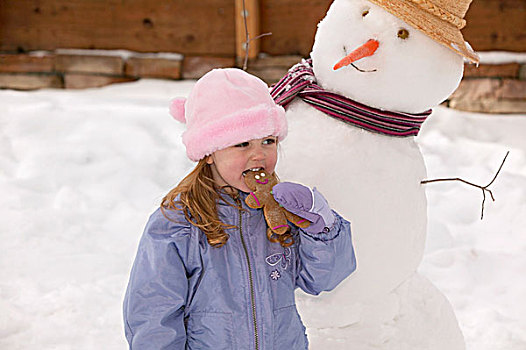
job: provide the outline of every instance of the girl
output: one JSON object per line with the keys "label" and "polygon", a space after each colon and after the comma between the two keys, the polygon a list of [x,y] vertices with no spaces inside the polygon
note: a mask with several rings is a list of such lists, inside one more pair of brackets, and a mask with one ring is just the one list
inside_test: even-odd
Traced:
{"label": "girl", "polygon": [[312,295],[333,289],[355,269],[355,259],[351,241],[350,224],[333,211],[319,192],[299,184],[281,183],[272,188],[275,199],[288,210],[313,222],[306,230],[291,227],[289,241],[280,243],[268,240],[263,210],[249,208],[244,201],[249,192],[243,176],[248,171],[262,168],[272,175],[277,161],[277,143],[286,136],[287,129],[284,109],[274,103],[264,82],[238,69],[216,69],[208,73],[197,82],[187,100],[177,99],[172,102],[171,115],[187,124],[183,139],[189,159],[199,163],[163,200],[160,208],[152,214],[141,239],[124,301],[125,334],[131,349],[257,349],[307,349],[308,345],[304,327],[295,308],[294,291],[297,287]]}

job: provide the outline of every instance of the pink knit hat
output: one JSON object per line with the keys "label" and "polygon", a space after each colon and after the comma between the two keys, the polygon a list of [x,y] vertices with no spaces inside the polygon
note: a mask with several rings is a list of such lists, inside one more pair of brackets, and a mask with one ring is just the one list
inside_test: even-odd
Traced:
{"label": "pink knit hat", "polygon": [[260,79],[236,68],[213,69],[199,79],[190,93],[188,98],[177,98],[171,101],[170,108],[170,114],[177,120],[186,124],[186,129],[181,137],[185,145],[188,157],[193,161],[197,161],[214,152],[249,140],[271,136],[276,136],[281,140],[285,138],[287,133],[287,125],[284,109],[275,103],[270,95],[267,85]]}

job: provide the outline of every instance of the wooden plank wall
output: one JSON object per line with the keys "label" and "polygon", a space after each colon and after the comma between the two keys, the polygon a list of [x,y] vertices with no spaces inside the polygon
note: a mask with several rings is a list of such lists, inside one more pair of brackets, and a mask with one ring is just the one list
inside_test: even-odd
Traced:
{"label": "wooden plank wall", "polygon": [[507,51],[526,51],[526,0],[474,0],[466,16],[468,24],[463,30],[464,36],[477,51],[494,51],[498,50]]}
{"label": "wooden plank wall", "polygon": [[11,51],[52,50],[58,48],[104,49],[125,49],[142,52],[175,52],[194,55],[206,54],[211,55],[232,55],[235,49],[234,2],[229,0],[127,0],[0,0],[0,51]]}
{"label": "wooden plank wall", "polygon": [[[0,51],[9,52],[40,50],[52,50],[57,48],[108,49],[125,49],[142,52],[176,52],[188,55],[235,56],[235,44],[234,1],[230,0],[28,0],[0,0]],[[272,36],[261,39],[261,51],[274,55],[308,55],[311,49],[317,24],[329,6],[332,0],[260,0],[261,32],[273,32]],[[526,0],[474,0],[467,17],[469,23],[464,32],[466,38],[476,50],[526,51]]]}
{"label": "wooden plank wall", "polygon": [[324,17],[333,0],[261,0],[261,33],[272,32],[272,36],[266,37],[261,40],[261,51],[274,55],[296,55],[307,56],[311,51],[318,22]]}

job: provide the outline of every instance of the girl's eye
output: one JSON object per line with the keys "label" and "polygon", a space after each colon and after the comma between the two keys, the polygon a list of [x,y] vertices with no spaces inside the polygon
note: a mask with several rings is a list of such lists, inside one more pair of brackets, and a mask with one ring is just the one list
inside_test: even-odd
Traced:
{"label": "girl's eye", "polygon": [[406,39],[409,37],[409,31],[407,29],[403,28],[399,30],[397,34],[398,37],[405,40]]}
{"label": "girl's eye", "polygon": [[249,146],[249,142],[245,142],[237,144],[236,143],[235,147],[245,147]]}
{"label": "girl's eye", "polygon": [[369,10],[364,10],[362,13],[362,17],[366,17],[369,13]]}
{"label": "girl's eye", "polygon": [[274,138],[267,138],[269,139],[265,139],[262,143],[267,145],[276,143],[276,139]]}

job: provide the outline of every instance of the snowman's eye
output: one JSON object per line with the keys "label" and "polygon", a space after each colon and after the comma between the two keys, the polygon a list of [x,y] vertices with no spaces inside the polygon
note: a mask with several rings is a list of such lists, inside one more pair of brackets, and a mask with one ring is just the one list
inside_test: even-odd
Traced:
{"label": "snowman's eye", "polygon": [[409,31],[407,29],[403,28],[399,30],[397,34],[398,37],[405,40],[406,39],[409,37]]}
{"label": "snowman's eye", "polygon": [[366,17],[369,13],[369,10],[364,10],[362,13],[362,17]]}

